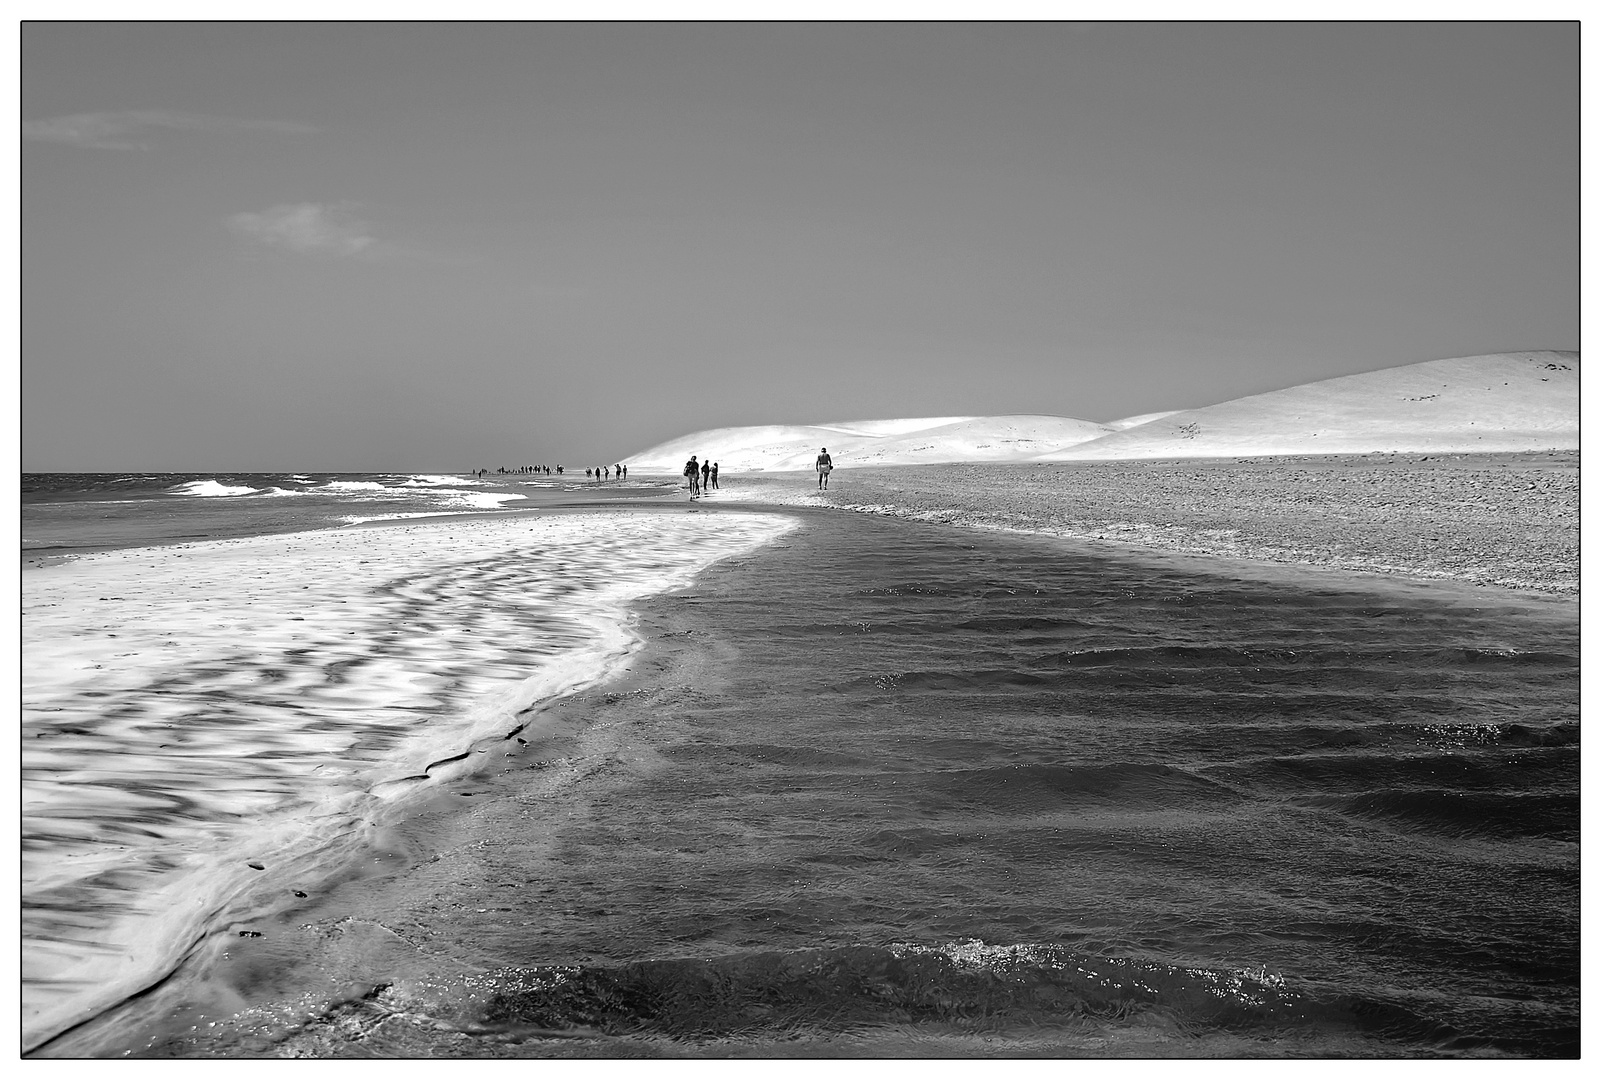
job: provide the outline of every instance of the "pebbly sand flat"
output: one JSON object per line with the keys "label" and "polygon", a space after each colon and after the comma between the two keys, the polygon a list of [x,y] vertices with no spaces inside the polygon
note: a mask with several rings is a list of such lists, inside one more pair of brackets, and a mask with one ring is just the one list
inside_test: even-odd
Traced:
{"label": "pebbly sand flat", "polygon": [[822,506],[974,528],[1014,530],[1177,553],[1485,585],[1576,598],[1579,588],[1579,452],[1545,453],[1344,455],[1198,460],[983,464],[836,470],[822,494],[810,474],[725,478],[713,501]]}
{"label": "pebbly sand flat", "polygon": [[24,1043],[30,1047],[150,984],[212,931],[287,902],[301,877],[313,881],[433,785],[522,733],[535,738],[542,703],[610,676],[639,645],[628,604],[641,596],[686,585],[705,567],[778,536],[793,524],[773,515],[692,514],[674,509],[444,519],[90,554],[23,571],[22,755]]}

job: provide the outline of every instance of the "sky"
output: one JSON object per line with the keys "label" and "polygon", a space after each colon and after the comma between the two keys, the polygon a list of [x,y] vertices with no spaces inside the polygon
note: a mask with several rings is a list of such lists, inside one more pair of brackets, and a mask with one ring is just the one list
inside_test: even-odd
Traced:
{"label": "sky", "polygon": [[711,427],[899,417],[1035,413],[1108,421],[1414,362],[1515,349],[1577,349],[1579,322],[1579,36],[1577,23],[281,24],[32,23],[21,25],[21,463],[24,471],[442,471],[614,461],[676,436]]}

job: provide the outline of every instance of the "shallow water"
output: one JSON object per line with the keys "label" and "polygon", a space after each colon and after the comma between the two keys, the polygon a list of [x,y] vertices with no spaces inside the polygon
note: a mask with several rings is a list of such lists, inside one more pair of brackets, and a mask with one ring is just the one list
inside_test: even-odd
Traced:
{"label": "shallow water", "polygon": [[84,1037],[149,1054],[576,1056],[909,1056],[1576,1055],[1578,1045],[1578,649],[1575,605],[1334,575],[1238,572],[1226,565],[1107,554],[1079,545],[800,510],[804,528],[706,574],[690,591],[640,605],[651,644],[620,682],[567,700],[561,726],[495,771],[440,784],[440,803],[388,833],[367,877],[328,887],[251,938],[198,954],[188,982]]}

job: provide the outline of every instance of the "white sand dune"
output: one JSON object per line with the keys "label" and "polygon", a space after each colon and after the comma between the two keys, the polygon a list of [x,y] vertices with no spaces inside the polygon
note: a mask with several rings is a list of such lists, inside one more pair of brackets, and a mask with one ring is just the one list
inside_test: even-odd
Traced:
{"label": "white sand dune", "polygon": [[1575,352],[1530,351],[1437,360],[1315,382],[1158,417],[1098,439],[1040,455],[1037,461],[1108,460],[1427,451],[1449,453],[1566,449],[1579,447],[1579,356]]}
{"label": "white sand dune", "polygon": [[1174,415],[1178,410],[1166,410],[1141,414],[1114,421],[1109,421],[1106,426],[1115,430],[1120,431],[1135,427]]}
{"label": "white sand dune", "polygon": [[972,461],[1021,461],[1114,432],[1113,427],[1083,420],[1047,415],[1015,415],[987,417],[947,417],[894,420],[841,421],[812,425],[779,425],[714,429],[676,438],[623,460],[632,470],[678,472],[691,454],[718,462],[721,470],[735,472],[810,470],[820,449],[826,446],[838,466],[926,464]]}
{"label": "white sand dune", "polygon": [[1579,358],[1576,352],[1530,351],[1437,360],[1320,381],[1191,410],[1150,412],[1104,423],[1051,415],[961,416],[719,428],[679,437],[624,459],[631,469],[676,474],[691,454],[718,462],[723,473],[810,470],[820,448],[827,446],[837,466],[1249,456],[1432,451],[1447,453],[1577,449]]}

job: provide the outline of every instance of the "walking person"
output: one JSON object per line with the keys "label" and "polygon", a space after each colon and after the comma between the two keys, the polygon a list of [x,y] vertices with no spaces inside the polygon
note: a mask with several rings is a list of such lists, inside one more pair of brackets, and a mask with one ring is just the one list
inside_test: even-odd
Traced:
{"label": "walking person", "polygon": [[683,473],[688,479],[690,489],[691,499],[699,493],[699,485],[700,467],[695,455],[692,455],[683,468]]}
{"label": "walking person", "polygon": [[827,488],[827,478],[833,467],[832,458],[824,446],[816,460],[816,468],[818,475],[818,490],[823,490]]}
{"label": "walking person", "polygon": [[710,479],[711,485],[714,490],[718,489],[718,477],[719,465],[716,461],[711,464]]}
{"label": "walking person", "polygon": [[702,479],[702,492],[709,490],[711,466],[709,461],[702,465],[701,469]]}

